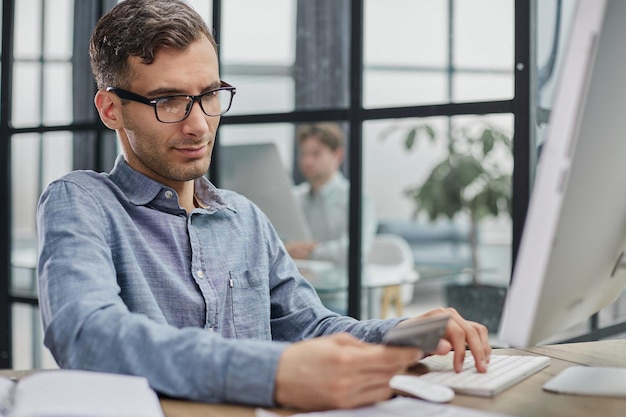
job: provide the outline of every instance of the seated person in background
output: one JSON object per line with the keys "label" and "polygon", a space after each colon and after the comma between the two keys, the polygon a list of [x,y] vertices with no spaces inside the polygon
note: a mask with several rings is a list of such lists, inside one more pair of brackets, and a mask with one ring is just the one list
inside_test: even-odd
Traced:
{"label": "seated person in background", "polygon": [[[266,216],[248,200],[235,193],[215,188],[206,178],[220,116],[229,109],[233,88],[221,80],[215,42],[203,18],[182,0],[127,0],[118,3],[97,23],[90,42],[91,63],[98,88],[94,101],[103,124],[117,133],[123,152],[110,173],[75,171],[51,183],[41,196],[36,217],[39,235],[38,285],[45,343],[61,367],[144,376],[157,392],[174,397],[203,401],[319,409],[357,407],[390,398],[389,379],[423,355],[419,349],[378,345],[386,331],[419,318],[360,321],[336,314],[323,307],[311,285],[300,274]],[[425,315],[452,314],[437,354],[455,351],[455,365],[459,370],[468,346],[475,358],[479,370],[484,371],[491,351],[485,326],[464,320],[454,309],[437,309]]]}
{"label": "seated person in background", "polygon": [[[348,231],[349,215],[349,192],[350,184],[340,170],[345,153],[344,133],[337,123],[314,123],[301,125],[297,131],[298,166],[306,181],[295,187],[294,192],[312,232],[313,241],[291,241],[285,242],[286,249],[294,259],[306,259],[331,262],[334,266],[318,273],[310,280],[318,290],[321,299],[325,306],[341,314],[347,313],[347,290],[348,276],[347,265],[349,238]],[[362,215],[362,241],[363,255],[369,251],[376,231],[377,224],[373,203],[367,196],[363,196]]]}

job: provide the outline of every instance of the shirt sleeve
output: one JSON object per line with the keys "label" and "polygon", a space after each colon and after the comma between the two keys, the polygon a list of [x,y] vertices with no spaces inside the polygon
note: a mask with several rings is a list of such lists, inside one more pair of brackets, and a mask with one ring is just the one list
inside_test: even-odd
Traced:
{"label": "shirt sleeve", "polygon": [[199,328],[177,328],[168,324],[165,318],[161,321],[130,311],[120,296],[116,267],[111,252],[112,239],[105,210],[100,209],[97,192],[90,193],[84,185],[65,181],[54,182],[42,195],[37,212],[37,221],[40,244],[40,255],[38,266],[39,299],[45,332],[44,341],[61,367],[145,376],[156,391],[170,396],[209,402],[229,402],[269,406],[274,405],[274,380],[279,359],[287,344],[272,341],[226,339],[215,333]]}
{"label": "shirt sleeve", "polygon": [[380,343],[385,333],[391,328],[397,325],[403,318],[363,320],[357,320],[351,317],[340,315],[324,307],[312,285],[304,278],[299,273],[296,265],[287,253],[277,234],[270,232],[266,238],[271,259],[273,259],[270,277],[270,286],[272,294],[271,317],[272,339],[280,341],[296,342],[314,337],[344,332],[371,343]]}

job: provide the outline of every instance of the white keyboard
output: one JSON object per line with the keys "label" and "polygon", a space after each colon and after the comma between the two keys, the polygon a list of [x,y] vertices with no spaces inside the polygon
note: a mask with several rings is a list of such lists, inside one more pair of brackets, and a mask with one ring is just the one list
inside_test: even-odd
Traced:
{"label": "white keyboard", "polygon": [[487,373],[480,373],[476,371],[473,358],[468,351],[461,373],[454,372],[452,362],[452,356],[431,356],[420,361],[428,367],[431,371],[419,377],[426,380],[448,386],[458,393],[486,397],[490,397],[519,382],[549,365],[550,358],[543,356],[491,355]]}

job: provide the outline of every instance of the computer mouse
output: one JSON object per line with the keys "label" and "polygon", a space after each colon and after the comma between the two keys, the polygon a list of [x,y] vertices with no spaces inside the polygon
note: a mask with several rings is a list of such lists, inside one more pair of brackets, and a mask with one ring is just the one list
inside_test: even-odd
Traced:
{"label": "computer mouse", "polygon": [[451,401],[454,397],[455,393],[452,389],[446,386],[428,381],[423,379],[418,376],[410,375],[394,375],[391,379],[389,384],[391,388],[398,391],[427,401],[439,403],[445,403]]}

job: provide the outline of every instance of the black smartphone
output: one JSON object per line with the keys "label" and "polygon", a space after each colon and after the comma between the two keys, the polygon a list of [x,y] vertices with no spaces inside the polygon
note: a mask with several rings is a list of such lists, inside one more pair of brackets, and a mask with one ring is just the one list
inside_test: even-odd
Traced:
{"label": "black smartphone", "polygon": [[417,347],[427,354],[432,352],[437,348],[439,341],[445,333],[445,329],[450,316],[446,314],[425,318],[408,325],[398,326],[390,329],[383,337],[383,343],[388,345],[397,346],[406,346]]}

